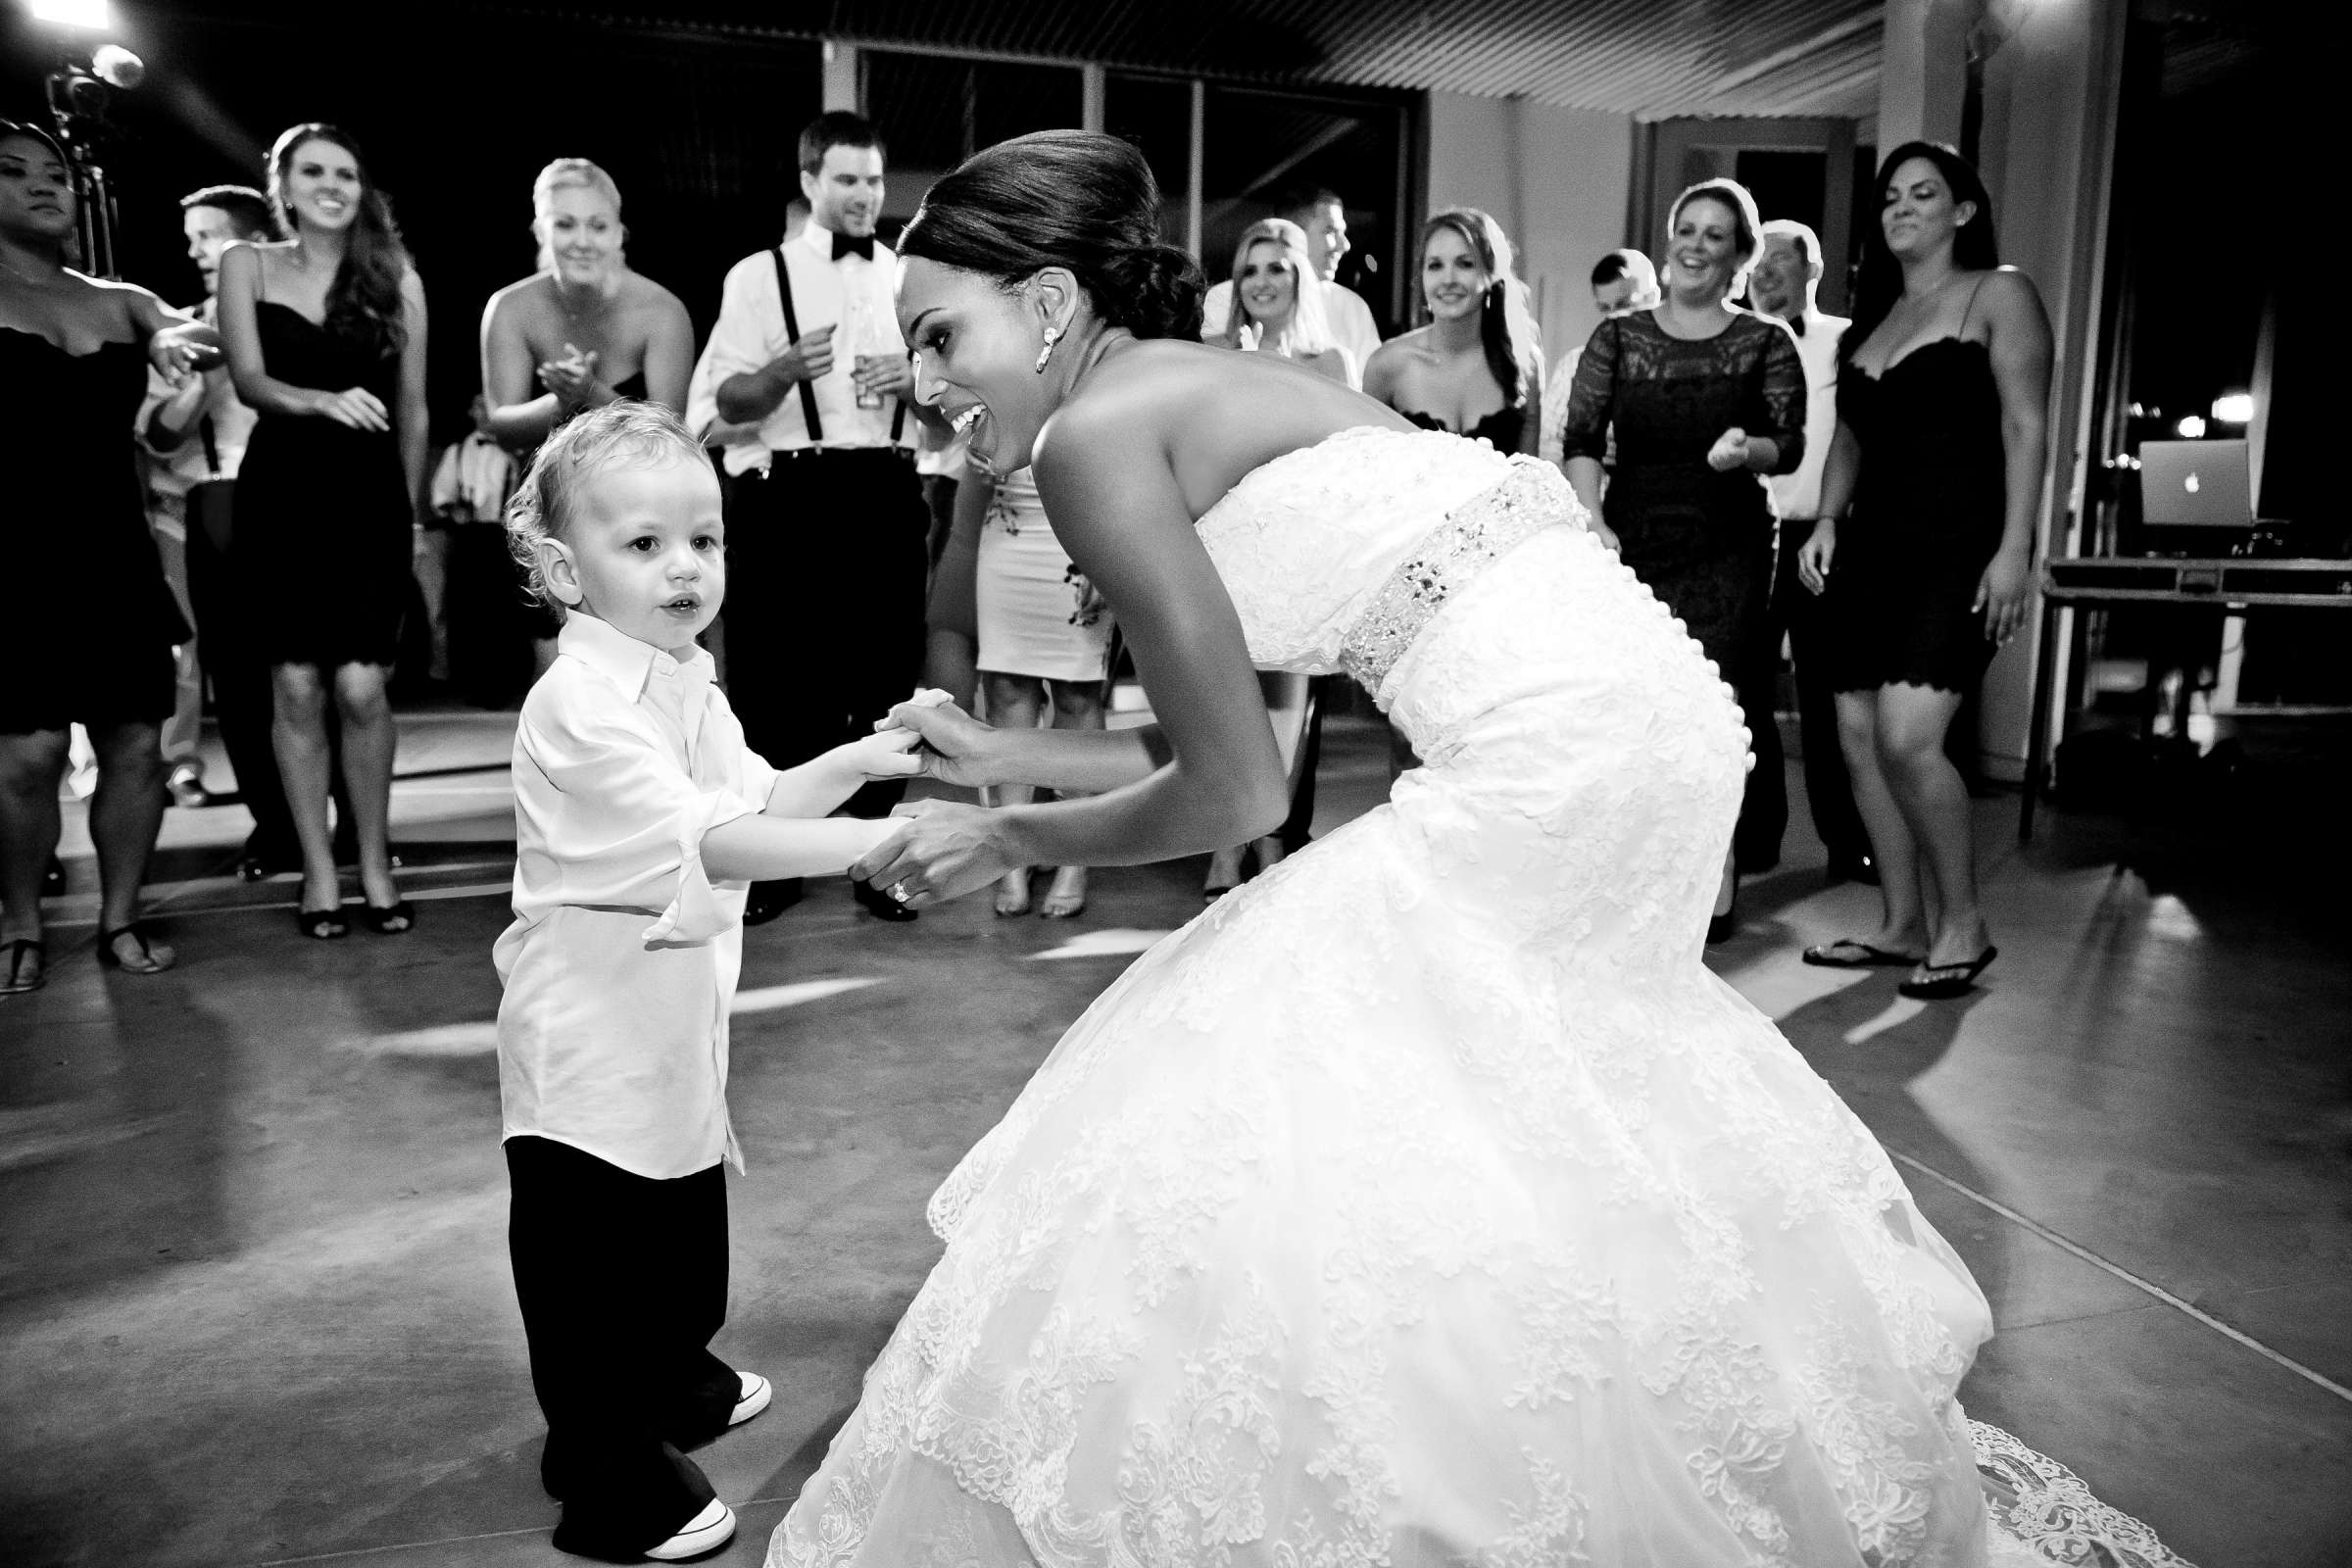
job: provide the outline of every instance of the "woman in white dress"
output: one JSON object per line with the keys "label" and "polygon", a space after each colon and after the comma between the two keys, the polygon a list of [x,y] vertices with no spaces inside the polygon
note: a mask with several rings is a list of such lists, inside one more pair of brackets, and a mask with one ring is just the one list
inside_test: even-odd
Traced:
{"label": "woman in white dress", "polygon": [[771,1565],[1598,1565],[1616,1568],[1975,1564],[2015,1555],[1979,1484],[1979,1453],[1953,1391],[1989,1330],[1985,1301],[1868,1133],[1761,1014],[1700,964],[1703,930],[1746,768],[1738,706],[1685,633],[1594,536],[1556,468],[1432,431],[1292,364],[1194,344],[1200,285],[1183,256],[1156,243],[1157,194],[1140,155],[1109,136],[1051,131],[990,148],[937,184],[905,235],[901,311],[923,397],[971,429],[973,462],[1001,472],[1031,465],[1063,542],[1117,612],[1159,721],[1145,730],[1001,732],[949,709],[901,709],[949,782],[1022,780],[1102,793],[1004,811],[934,802],[857,870],[919,906],[989,886],[1014,864],[1147,862],[1256,836],[1285,811],[1280,763],[1256,708],[1253,663],[1355,675],[1425,757],[1389,803],[1284,861],[1139,959],[1079,1020],[930,1205],[947,1250],[867,1378],[862,1397],[770,1544]]}
{"label": "woman in white dress", "polygon": [[[1035,728],[1044,716],[1057,729],[1102,730],[1112,621],[1057,540],[1030,472],[1017,469],[999,478],[973,471],[959,485],[956,502],[958,528],[979,520],[976,571],[977,663],[991,724],[1015,730]],[[1085,864],[1059,865],[1037,911],[1046,918],[1071,918],[1084,911],[1087,889]],[[1009,870],[999,884],[994,906],[999,916],[1024,915],[1031,908],[1031,867],[1024,865]],[[1024,807],[1035,797],[1032,785],[1007,781],[993,790],[993,805]]]}

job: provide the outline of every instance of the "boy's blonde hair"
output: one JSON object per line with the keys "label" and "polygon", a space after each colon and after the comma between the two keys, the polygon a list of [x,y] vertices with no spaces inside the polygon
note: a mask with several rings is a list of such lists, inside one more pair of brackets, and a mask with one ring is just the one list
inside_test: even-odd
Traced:
{"label": "boy's blonde hair", "polygon": [[545,579],[538,553],[542,541],[562,538],[582,484],[599,471],[621,466],[649,466],[665,460],[709,462],[701,447],[674,413],[660,403],[623,399],[581,414],[560,427],[542,444],[506,509],[505,522],[510,552],[524,570],[531,593],[560,613],[568,607],[552,593]]}

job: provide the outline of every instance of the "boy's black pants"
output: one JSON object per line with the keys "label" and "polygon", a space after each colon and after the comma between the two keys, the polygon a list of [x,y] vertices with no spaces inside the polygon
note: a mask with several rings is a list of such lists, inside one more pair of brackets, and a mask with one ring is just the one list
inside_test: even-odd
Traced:
{"label": "boy's black pants", "polygon": [[706,1348],[724,1320],[728,1273],[726,1190],[719,1164],[672,1181],[639,1177],[565,1144],[526,1135],[505,1142],[511,1181],[510,1254],[529,1349],[534,1389],[549,1426],[541,1479],[565,1506],[553,1543],[560,1550],[628,1562],[683,1528],[714,1495],[700,1468],[679,1450],[722,1432],[742,1388],[740,1376]]}

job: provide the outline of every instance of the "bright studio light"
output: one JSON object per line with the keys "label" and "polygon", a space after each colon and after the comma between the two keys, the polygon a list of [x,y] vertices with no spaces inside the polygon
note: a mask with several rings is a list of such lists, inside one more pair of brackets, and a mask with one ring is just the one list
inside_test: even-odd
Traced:
{"label": "bright studio light", "polygon": [[2177,425],[2177,431],[2180,436],[2189,439],[2199,439],[2205,435],[2207,426],[2206,420],[2201,416],[2190,415],[2180,419]]}
{"label": "bright studio light", "polygon": [[2212,418],[2218,423],[2242,425],[2251,422],[2254,415],[2254,401],[2249,393],[2230,393],[2216,399],[2211,408]]}
{"label": "bright studio light", "polygon": [[103,30],[113,30],[114,23],[109,0],[30,0],[29,10],[35,20],[56,24]]}

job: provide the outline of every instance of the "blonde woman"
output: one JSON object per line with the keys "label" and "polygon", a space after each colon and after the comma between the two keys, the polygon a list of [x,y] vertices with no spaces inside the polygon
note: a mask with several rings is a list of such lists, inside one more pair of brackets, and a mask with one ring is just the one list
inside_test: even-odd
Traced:
{"label": "blonde woman", "polygon": [[1230,313],[1224,330],[1209,339],[1233,348],[1274,353],[1352,387],[1359,384],[1361,368],[1335,341],[1327,318],[1320,288],[1301,288],[1301,280],[1313,277],[1306,235],[1299,225],[1285,219],[1267,219],[1251,225],[1237,243],[1230,275],[1238,308]]}
{"label": "blonde woman", "polygon": [[548,164],[534,181],[532,233],[539,246],[537,272],[493,294],[481,320],[480,351],[489,431],[511,447],[526,453],[572,414],[625,397],[649,400],[682,413],[694,357],[693,331],[686,310],[674,294],[626,266],[620,193],[609,173],[588,160],[568,157]]}
{"label": "blonde woman", "polygon": [[[531,233],[538,246],[538,271],[493,294],[483,314],[479,343],[486,430],[525,462],[553,429],[582,411],[625,398],[653,401],[682,415],[695,350],[691,320],[676,295],[626,266],[620,193],[610,174],[588,159],[563,157],[548,164],[533,181]],[[521,611],[535,645],[535,670],[552,663],[561,618],[536,605]]]}
{"label": "blonde woman", "polygon": [[[1250,226],[1236,246],[1231,273],[1234,308],[1223,330],[1207,339],[1235,349],[1273,353],[1352,388],[1360,385],[1360,366],[1333,338],[1320,286],[1301,287],[1301,281],[1315,278],[1305,230],[1289,220],[1268,219]],[[1278,863],[1290,849],[1303,843],[1313,810],[1312,747],[1304,741],[1316,718],[1306,676],[1262,670],[1259,679],[1290,780],[1294,809],[1281,830],[1251,843],[1212,853],[1204,878],[1203,899],[1211,903],[1245,880],[1246,857],[1254,849],[1259,869]]]}

